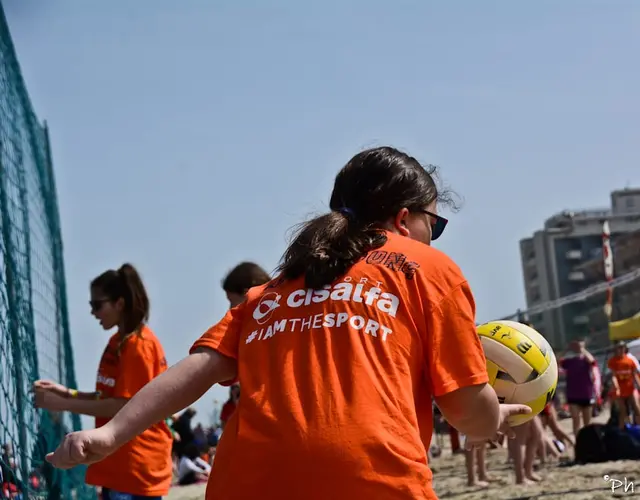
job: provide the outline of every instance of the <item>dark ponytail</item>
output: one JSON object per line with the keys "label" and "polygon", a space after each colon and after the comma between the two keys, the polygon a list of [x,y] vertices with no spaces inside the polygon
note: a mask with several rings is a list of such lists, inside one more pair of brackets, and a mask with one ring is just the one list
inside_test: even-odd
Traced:
{"label": "dark ponytail", "polygon": [[150,304],[147,293],[140,276],[136,269],[130,263],[125,263],[117,271],[123,283],[123,287],[125,302],[124,315],[123,322],[127,333],[139,331],[149,320],[150,308]]}
{"label": "dark ponytail", "polygon": [[325,285],[333,282],[345,273],[370,250],[381,247],[386,241],[386,234],[379,229],[361,226],[355,218],[347,212],[332,211],[299,226],[290,245],[284,255],[279,270],[285,279],[295,279],[301,275],[305,276],[305,286],[315,289],[321,288]]}
{"label": "dark ponytail", "polygon": [[331,212],[299,225],[277,269],[283,278],[291,280],[304,276],[306,286],[315,289],[328,285],[343,275],[370,251],[384,245],[387,238],[382,227],[403,208],[420,211],[435,201],[454,205],[448,191],[439,192],[434,179],[435,167],[431,166],[424,167],[414,158],[392,147],[381,147],[364,151],[354,156],[337,175],[330,201]]}
{"label": "dark ponytail", "polygon": [[117,270],[109,270],[103,273],[91,282],[91,288],[98,289],[110,300],[114,302],[122,298],[124,304],[122,322],[122,329],[121,334],[127,336],[141,331],[144,325],[148,322],[150,310],[150,303],[146,290],[138,272],[131,264],[125,263]]}

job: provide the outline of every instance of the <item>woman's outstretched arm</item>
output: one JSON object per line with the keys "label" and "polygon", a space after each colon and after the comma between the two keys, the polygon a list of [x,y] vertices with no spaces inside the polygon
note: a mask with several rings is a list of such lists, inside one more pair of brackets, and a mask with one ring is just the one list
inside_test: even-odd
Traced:
{"label": "woman's outstretched arm", "polygon": [[212,349],[200,348],[187,357],[150,382],[142,389],[105,425],[113,434],[116,446],[119,447],[158,422],[190,405],[202,396],[212,385],[235,378],[237,374],[237,364],[234,359],[227,357]]}

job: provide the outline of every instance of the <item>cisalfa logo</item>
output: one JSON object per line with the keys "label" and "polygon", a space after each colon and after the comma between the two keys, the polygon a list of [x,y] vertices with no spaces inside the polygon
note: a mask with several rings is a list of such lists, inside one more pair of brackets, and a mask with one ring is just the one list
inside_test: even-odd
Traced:
{"label": "cisalfa logo", "polygon": [[270,319],[274,311],[280,306],[279,302],[282,297],[281,295],[275,292],[269,292],[262,296],[253,312],[253,318],[259,324],[264,324]]}

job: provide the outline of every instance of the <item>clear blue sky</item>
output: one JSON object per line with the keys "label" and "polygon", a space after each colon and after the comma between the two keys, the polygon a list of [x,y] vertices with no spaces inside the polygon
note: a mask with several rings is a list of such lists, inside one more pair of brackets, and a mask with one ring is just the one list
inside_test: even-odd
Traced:
{"label": "clear blue sky", "polygon": [[[390,143],[442,168],[443,179],[465,199],[463,210],[454,216],[439,246],[459,263],[476,293],[479,321],[494,319],[525,305],[517,241],[533,232],[553,211],[588,206],[608,206],[610,190],[640,183],[640,64],[640,3],[635,1],[541,0],[535,2],[395,0],[227,2],[149,0],[106,2],[3,0],[7,16],[34,108],[50,124],[63,228],[72,332],[80,387],[89,390],[107,337],[88,313],[88,281],[104,270],[129,260],[140,268],[152,298],[151,326],[161,338],[171,364],[184,356],[192,342],[228,308],[219,283],[228,268],[247,258],[273,270],[285,246],[287,229],[310,213],[326,209],[334,174],[358,149]],[[211,399],[225,400],[227,391],[218,387],[197,404],[202,413],[211,411]]]}

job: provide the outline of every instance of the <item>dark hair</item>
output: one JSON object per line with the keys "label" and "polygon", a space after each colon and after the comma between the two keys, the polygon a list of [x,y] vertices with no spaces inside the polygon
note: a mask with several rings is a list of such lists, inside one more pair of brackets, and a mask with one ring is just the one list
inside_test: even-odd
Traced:
{"label": "dark hair", "polygon": [[109,270],[103,273],[91,282],[91,288],[100,290],[108,299],[115,302],[122,297],[124,304],[122,326],[124,330],[122,334],[127,335],[139,332],[149,319],[150,307],[149,299],[142,281],[138,272],[131,264],[125,263],[117,270]]}
{"label": "dark hair", "polygon": [[252,262],[242,262],[232,269],[227,275],[222,282],[222,286],[225,292],[235,293],[243,296],[250,288],[264,284],[271,280],[269,274],[260,266]]}
{"label": "dark hair", "polygon": [[200,456],[200,450],[198,446],[194,441],[187,443],[184,448],[183,455],[184,456],[185,456],[189,459],[194,460]]}
{"label": "dark hair", "polygon": [[240,391],[240,385],[236,383],[236,384],[231,385],[229,388],[229,396],[228,400],[231,401],[233,398],[234,391],[236,390]]}
{"label": "dark hair", "polygon": [[371,250],[381,247],[386,243],[386,235],[380,227],[403,208],[411,210],[422,210],[434,201],[456,207],[448,191],[439,192],[435,179],[436,167],[431,165],[424,167],[414,158],[392,147],[380,147],[359,152],[337,174],[329,204],[331,212],[313,219],[299,226],[277,269],[285,279],[295,279],[304,275],[306,287],[317,289],[333,282]]}

